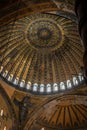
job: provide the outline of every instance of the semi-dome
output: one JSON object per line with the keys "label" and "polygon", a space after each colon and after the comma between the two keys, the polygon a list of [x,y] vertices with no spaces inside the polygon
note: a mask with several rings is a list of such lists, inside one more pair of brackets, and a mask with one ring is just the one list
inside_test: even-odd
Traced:
{"label": "semi-dome", "polygon": [[26,124],[24,128],[24,130],[28,130],[28,129],[32,130],[37,129],[43,130],[40,128],[44,128],[44,130],[59,130],[57,129],[62,130],[75,130],[79,129],[78,130],[82,128],[82,129],[86,130],[85,127],[85,125],[87,129],[87,113],[86,109],[87,111],[86,98],[84,96],[74,95],[67,95],[65,96],[59,97],[55,99],[56,98],[49,100],[48,99],[46,104],[46,102],[33,113],[30,118],[27,119]]}

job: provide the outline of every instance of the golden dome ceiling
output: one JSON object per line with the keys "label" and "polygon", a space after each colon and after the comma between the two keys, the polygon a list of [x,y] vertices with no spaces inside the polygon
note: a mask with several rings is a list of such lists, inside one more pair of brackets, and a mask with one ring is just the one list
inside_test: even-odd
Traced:
{"label": "golden dome ceiling", "polygon": [[1,73],[2,77],[4,77],[7,82],[13,84],[16,88],[27,91],[26,90],[30,91],[46,93],[45,92],[51,93],[50,92],[60,91],[66,89],[72,88],[74,86],[78,86],[79,83],[81,83],[81,80],[84,80],[81,73],[83,51],[80,41],[79,35],[77,30],[77,26],[75,16],[72,14],[57,11],[59,12],[55,14],[49,13],[37,13],[28,17],[25,17],[7,25],[0,27],[0,39],[1,45],[0,43],[1,63]]}
{"label": "golden dome ceiling", "polygon": [[[32,13],[27,16],[17,20],[16,16],[14,21],[6,25],[0,27],[0,53],[1,57],[0,59],[1,63],[1,67],[0,70],[1,76],[5,81],[18,89],[30,92],[32,92],[40,94],[47,94],[60,92],[64,90],[69,90],[69,89],[78,87],[79,85],[84,83],[84,79],[83,75],[81,71],[81,66],[83,66],[82,60],[83,54],[83,48],[81,44],[79,34],[78,35],[77,23],[75,15],[72,12],[72,8],[70,12],[68,12],[68,6],[74,4],[71,2],[70,4],[67,0],[66,2],[66,6],[64,6],[64,2],[62,0],[58,1],[53,1],[47,2],[50,4],[48,5],[55,3],[56,9],[53,10],[62,9],[59,11],[53,11],[45,12],[46,10],[43,11],[45,13],[37,13],[38,11],[34,14],[33,10]],[[34,1],[34,3],[30,2],[31,4],[35,5],[39,4],[38,3]],[[40,10],[39,8],[39,12],[41,12]],[[10,14],[7,15],[10,16]]]}
{"label": "golden dome ceiling", "polygon": [[[35,14],[37,15],[33,15],[28,18],[27,19],[25,24],[26,25],[22,25],[22,21],[19,21],[19,25],[20,23],[23,27],[24,26],[25,30],[25,38],[27,42],[25,42],[29,44],[29,48],[30,47],[36,51],[41,53],[41,54],[45,53],[43,54],[51,53],[49,52],[55,50],[59,48],[63,42],[64,36],[62,35],[64,35],[63,31],[56,20],[54,19],[57,18],[53,16],[48,14]],[[21,26],[20,27],[21,29]]]}

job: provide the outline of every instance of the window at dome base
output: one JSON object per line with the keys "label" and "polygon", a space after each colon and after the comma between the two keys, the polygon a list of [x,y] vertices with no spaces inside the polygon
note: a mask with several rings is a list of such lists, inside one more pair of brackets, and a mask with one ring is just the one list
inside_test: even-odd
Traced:
{"label": "window at dome base", "polygon": [[78,85],[78,81],[76,77],[73,77],[73,85],[76,86]]}
{"label": "window at dome base", "polygon": [[49,84],[47,84],[46,88],[48,93],[51,92],[51,85]]}
{"label": "window at dome base", "polygon": [[78,77],[80,82],[83,82],[84,80],[84,76],[80,73],[79,72]]}
{"label": "window at dome base", "polygon": [[29,90],[31,89],[31,82],[28,82],[26,85],[26,89]]}
{"label": "window at dome base", "polygon": [[34,84],[33,85],[33,90],[35,93],[38,89],[38,84],[36,83]]}
{"label": "window at dome base", "polygon": [[38,92],[39,95],[39,93],[41,94],[45,94],[58,93],[62,91],[64,92],[64,90],[66,91],[67,89],[67,91],[74,88],[75,86],[75,88],[79,86],[84,85],[86,82],[84,77],[82,73],[80,73],[76,76],[72,77],[73,78],[69,80],[69,79],[63,82],[58,83],[46,84],[47,85],[43,84],[39,84],[35,83],[32,84],[30,81],[26,83],[25,80],[21,80],[20,82],[18,77],[14,78],[13,74],[8,74],[8,71],[5,71],[5,73],[2,69],[1,73],[2,77],[4,77],[5,79],[5,76],[7,81],[8,81],[9,84],[11,81],[11,85],[13,83],[14,85],[21,89],[22,88],[26,88],[24,89],[28,91],[26,92],[36,92],[34,93]]}
{"label": "window at dome base", "polygon": [[11,75],[9,75],[7,79],[8,81],[12,81],[13,77],[12,73]]}
{"label": "window at dome base", "polygon": [[72,88],[72,85],[70,80],[67,80],[67,88]]}
{"label": "window at dome base", "polygon": [[56,92],[58,91],[58,86],[55,82],[53,85],[53,91]]}
{"label": "window at dome base", "polygon": [[7,69],[4,73],[3,71],[3,77],[6,77],[8,73]]}
{"label": "window at dome base", "polygon": [[65,90],[65,86],[63,82],[61,82],[60,85],[60,90]]}
{"label": "window at dome base", "polygon": [[19,78],[18,77],[14,79],[13,84],[16,85],[18,84]]}
{"label": "window at dome base", "polygon": [[44,86],[45,88],[44,84],[40,84],[40,92],[44,92]]}
{"label": "window at dome base", "polygon": [[20,83],[20,87],[24,87],[25,83],[25,81],[23,79]]}

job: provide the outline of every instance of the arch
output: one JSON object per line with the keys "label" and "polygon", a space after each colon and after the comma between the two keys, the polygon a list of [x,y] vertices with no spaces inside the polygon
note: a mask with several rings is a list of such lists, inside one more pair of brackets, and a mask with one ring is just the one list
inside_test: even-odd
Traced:
{"label": "arch", "polygon": [[72,88],[72,84],[70,80],[67,80],[67,88]]}
{"label": "arch", "polygon": [[44,92],[44,86],[45,88],[44,84],[40,84],[40,92]]}
{"label": "arch", "polygon": [[16,77],[13,82],[13,84],[17,85],[19,80],[19,79],[20,78]]}
{"label": "arch", "polygon": [[[0,128],[4,130],[10,129],[8,127],[8,122],[6,121],[10,120],[10,124],[12,122],[11,128],[12,127],[11,129],[14,130],[18,130],[18,128],[17,123],[18,125],[17,121],[15,111],[12,103],[4,89],[1,85],[0,83],[0,98],[3,100],[1,101],[4,102],[4,106],[2,102],[2,106],[1,104],[0,106],[0,119],[1,117],[0,122]],[[4,120],[4,116],[5,118],[8,117],[8,120]],[[8,115],[7,117],[7,113],[8,111]],[[4,126],[3,128],[1,127]]]}
{"label": "arch", "polygon": [[31,82],[28,82],[26,86],[26,89],[29,90],[31,89]]}
{"label": "arch", "polygon": [[73,85],[76,86],[78,85],[78,81],[76,77],[73,77]]}
{"label": "arch", "polygon": [[61,82],[60,85],[60,90],[65,90],[65,86],[64,82]]}
{"label": "arch", "polygon": [[12,81],[13,77],[13,74],[11,74],[9,75],[7,80],[10,81]]}
{"label": "arch", "polygon": [[3,75],[2,73],[3,77],[6,77],[8,73],[7,69],[4,73],[3,71]]}
{"label": "arch", "polygon": [[54,92],[58,91],[58,85],[59,84],[55,83],[53,85],[53,90]]}
{"label": "arch", "polygon": [[47,84],[46,89],[48,93],[51,92],[51,84]]}
{"label": "arch", "polygon": [[80,72],[78,75],[78,78],[80,82],[84,81],[84,77]]}
{"label": "arch", "polygon": [[23,79],[20,83],[20,87],[24,87],[25,83],[25,81]]}
{"label": "arch", "polygon": [[39,84],[35,83],[33,85],[33,90],[35,93],[38,89],[38,85]]}

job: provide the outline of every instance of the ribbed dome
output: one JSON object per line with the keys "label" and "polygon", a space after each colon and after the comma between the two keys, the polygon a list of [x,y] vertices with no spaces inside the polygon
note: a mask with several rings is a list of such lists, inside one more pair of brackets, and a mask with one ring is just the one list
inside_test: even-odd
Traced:
{"label": "ribbed dome", "polygon": [[[6,80],[8,82],[12,84],[18,88],[31,90],[37,92],[48,92],[61,90],[69,87],[70,88],[74,85],[78,85],[78,83],[82,80],[81,73],[81,66],[83,66],[82,61],[83,53],[83,49],[81,45],[80,39],[78,34],[77,25],[75,21],[75,16],[71,15],[73,14],[63,13],[65,12],[59,13],[59,11],[57,15],[53,14],[37,13],[28,17],[23,18],[18,20],[13,23],[8,24],[10,25],[0,27],[0,40],[1,44],[0,44],[1,66],[1,74]],[[67,87],[67,81],[71,84]],[[73,79],[74,77],[75,81],[74,83]],[[79,78],[80,75],[80,80]],[[54,88],[55,85],[55,90]]]}
{"label": "ribbed dome", "polygon": [[74,96],[69,95],[67,96],[66,96],[51,100],[50,103],[48,100],[46,105],[46,103],[35,111],[31,116],[29,119],[30,120],[26,123],[25,128],[24,130],[28,130],[28,129],[32,130],[37,129],[41,129],[41,127],[44,127],[45,130],[54,130],[52,129],[57,130],[57,129],[62,130],[78,130],[82,128],[82,129],[87,128],[87,111],[86,98],[85,96],[73,95]]}

